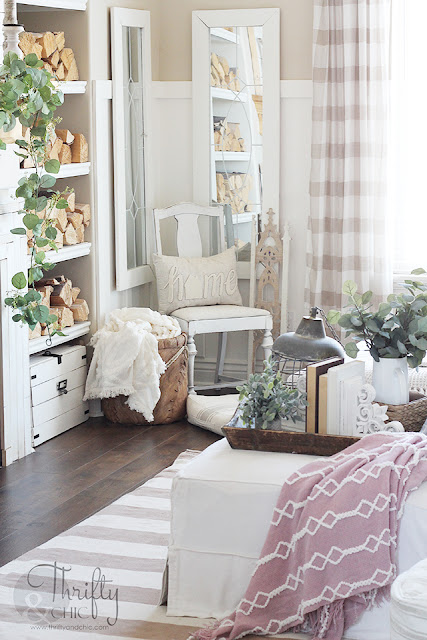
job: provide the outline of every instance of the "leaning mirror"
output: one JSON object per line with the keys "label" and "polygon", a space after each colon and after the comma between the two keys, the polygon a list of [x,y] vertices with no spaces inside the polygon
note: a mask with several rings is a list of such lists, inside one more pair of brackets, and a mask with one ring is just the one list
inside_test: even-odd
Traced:
{"label": "leaning mirror", "polygon": [[148,245],[151,205],[150,182],[148,178],[149,162],[149,127],[151,72],[150,15],[148,11],[113,8],[111,12],[112,47],[113,107],[114,168],[115,204],[116,270],[116,289],[123,290],[143,284],[151,280],[152,276],[148,258],[150,249]]}
{"label": "leaning mirror", "polygon": [[193,145],[194,161],[193,192],[195,203],[225,206],[225,232],[228,246],[235,245],[237,249],[239,276],[249,278],[253,244],[263,222],[263,216],[270,207],[278,214],[279,204],[280,112],[279,37],[279,9],[252,10],[198,11],[193,13],[193,112],[194,130]]}

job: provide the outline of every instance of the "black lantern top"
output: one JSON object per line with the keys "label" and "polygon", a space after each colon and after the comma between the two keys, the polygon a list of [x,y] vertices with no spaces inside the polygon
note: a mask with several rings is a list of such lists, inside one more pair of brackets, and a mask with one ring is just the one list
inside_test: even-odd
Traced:
{"label": "black lantern top", "polygon": [[312,362],[318,362],[333,357],[338,357],[343,358],[345,354],[344,350],[337,340],[326,336],[324,325],[322,319],[317,316],[317,307],[312,307],[310,316],[304,316],[301,321],[296,331],[283,334],[276,339],[273,345],[273,358],[278,359],[282,358]]}

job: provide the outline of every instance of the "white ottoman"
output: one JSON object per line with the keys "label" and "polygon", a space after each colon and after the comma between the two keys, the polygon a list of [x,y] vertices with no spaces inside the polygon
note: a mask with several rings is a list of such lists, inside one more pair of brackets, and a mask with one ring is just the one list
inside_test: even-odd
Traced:
{"label": "white ottoman", "polygon": [[[168,569],[168,615],[222,618],[234,609],[244,594],[261,551],[269,526],[271,516],[285,478],[317,457],[312,456],[232,450],[225,438],[209,447],[181,471],[174,480],[172,492],[172,514]],[[427,558],[427,482],[410,496],[402,519],[399,552],[400,571],[404,571],[422,559]],[[389,603],[365,613],[357,624],[347,631],[345,637],[352,640],[390,640]]]}
{"label": "white ottoman", "polygon": [[398,576],[392,587],[391,600],[391,640],[424,640],[427,636],[427,560],[423,560],[407,571]]}

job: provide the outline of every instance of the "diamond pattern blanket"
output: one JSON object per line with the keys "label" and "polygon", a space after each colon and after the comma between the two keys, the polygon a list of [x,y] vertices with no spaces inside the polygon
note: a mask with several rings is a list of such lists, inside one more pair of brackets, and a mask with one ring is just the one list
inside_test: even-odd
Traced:
{"label": "diamond pattern blanket", "polygon": [[396,576],[396,552],[399,523],[408,494],[427,479],[427,437],[417,433],[378,433],[362,438],[359,442],[333,457],[314,461],[289,477],[285,482],[273,514],[268,534],[259,560],[244,597],[231,615],[211,628],[198,630],[191,638],[199,640],[233,640],[249,635],[274,635],[288,630],[312,633],[314,639],[340,640],[345,629],[355,623],[365,609],[388,597],[391,584]]}

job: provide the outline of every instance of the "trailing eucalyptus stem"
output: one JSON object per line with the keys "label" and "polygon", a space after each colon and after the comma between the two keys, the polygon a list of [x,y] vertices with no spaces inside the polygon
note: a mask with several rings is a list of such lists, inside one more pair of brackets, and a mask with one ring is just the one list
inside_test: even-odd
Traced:
{"label": "trailing eucalyptus stem", "polygon": [[[10,132],[21,125],[26,128],[26,135],[15,141],[20,150],[14,152],[22,159],[30,159],[35,170],[20,179],[15,194],[17,198],[23,200],[23,206],[20,210],[23,225],[10,230],[12,234],[29,236],[31,264],[28,273],[20,272],[15,274],[11,281],[14,289],[3,302],[14,311],[13,321],[27,324],[32,331],[38,323],[46,325],[49,335],[62,334],[58,329],[57,316],[50,314],[50,309],[41,303],[42,297],[35,287],[35,283],[43,277],[44,273],[56,266],[47,260],[44,249],[49,248],[57,251],[55,240],[57,235],[55,209],[67,209],[68,203],[64,196],[68,195],[69,189],[62,193],[52,190],[56,183],[54,174],[58,174],[60,167],[58,160],[48,158],[48,144],[60,119],[55,119],[54,114],[57,108],[63,104],[64,98],[53,75],[47,71],[35,54],[29,54],[22,61],[15,53],[11,52],[4,57],[3,64],[0,68],[0,127],[5,133]],[[0,150],[6,150],[6,144],[0,139]]]}

